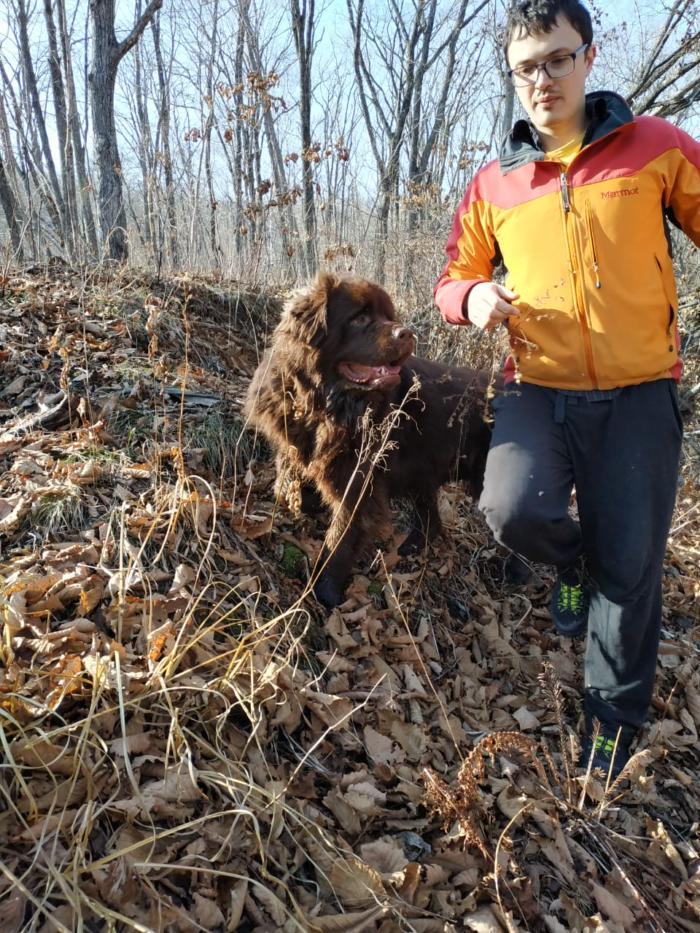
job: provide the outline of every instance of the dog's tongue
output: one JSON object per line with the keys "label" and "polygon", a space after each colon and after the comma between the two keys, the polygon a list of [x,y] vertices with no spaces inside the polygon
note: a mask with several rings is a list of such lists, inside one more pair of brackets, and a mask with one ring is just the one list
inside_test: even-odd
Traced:
{"label": "dog's tongue", "polygon": [[361,364],[341,363],[339,367],[342,375],[354,382],[364,384],[371,383],[382,384],[386,382],[395,380],[400,374],[400,366],[383,365],[377,366],[368,366]]}

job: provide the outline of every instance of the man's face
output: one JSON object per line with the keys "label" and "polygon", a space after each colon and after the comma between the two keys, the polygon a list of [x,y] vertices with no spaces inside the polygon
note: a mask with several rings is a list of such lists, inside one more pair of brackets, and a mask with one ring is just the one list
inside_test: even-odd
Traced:
{"label": "man's face", "polygon": [[[592,67],[596,49],[592,46],[585,53],[581,52],[576,57],[574,71],[562,78],[551,78],[541,67],[537,72],[536,84],[516,88],[519,99],[535,127],[549,134],[558,135],[573,130],[574,134],[580,128],[585,102],[585,81]],[[583,38],[564,16],[559,16],[551,32],[512,39],[507,50],[508,62],[511,69],[546,61],[573,52],[582,45]]]}

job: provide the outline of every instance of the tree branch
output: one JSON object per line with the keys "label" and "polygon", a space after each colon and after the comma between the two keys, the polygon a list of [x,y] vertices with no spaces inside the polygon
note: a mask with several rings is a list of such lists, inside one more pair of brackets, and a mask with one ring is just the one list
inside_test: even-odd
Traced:
{"label": "tree branch", "polygon": [[148,24],[153,18],[156,12],[161,9],[164,0],[151,0],[148,6],[139,19],[129,34],[123,41],[118,44],[114,50],[112,61],[113,66],[116,66],[131,48],[135,45]]}

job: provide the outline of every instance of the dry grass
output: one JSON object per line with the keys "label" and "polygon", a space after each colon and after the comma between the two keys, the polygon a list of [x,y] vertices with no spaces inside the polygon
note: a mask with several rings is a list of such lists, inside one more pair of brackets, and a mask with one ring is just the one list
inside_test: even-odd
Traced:
{"label": "dry grass", "polygon": [[[18,437],[6,428],[1,437],[0,527],[4,531],[0,676],[0,930],[72,930],[446,931],[470,928],[489,930],[693,930],[700,924],[700,854],[698,850],[700,685],[697,667],[699,495],[687,471],[667,558],[664,630],[652,721],[624,778],[613,784],[575,770],[582,647],[553,636],[546,609],[548,576],[542,569],[527,590],[511,591],[502,582],[503,559],[471,507],[449,489],[443,505],[450,532],[430,553],[400,564],[394,546],[356,577],[343,610],[326,617],[304,596],[308,580],[276,559],[286,546],[302,553],[312,568],[323,523],[291,519],[274,500],[272,466],[257,457],[246,433],[221,444],[226,423],[236,427],[247,379],[258,353],[247,341],[274,320],[275,305],[196,282],[30,280],[17,277],[5,286],[8,303],[8,380],[26,378],[4,404],[19,406],[43,389],[86,373],[65,422]],[[59,482],[80,500],[80,514],[63,504],[40,511]],[[216,406],[199,405],[202,395],[220,399]]]}

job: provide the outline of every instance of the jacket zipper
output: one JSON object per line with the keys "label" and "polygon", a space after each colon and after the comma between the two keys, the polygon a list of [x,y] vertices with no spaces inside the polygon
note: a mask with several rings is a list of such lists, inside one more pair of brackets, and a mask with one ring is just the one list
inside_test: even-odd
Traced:
{"label": "jacket zipper", "polygon": [[564,213],[567,214],[570,212],[570,201],[568,189],[568,180],[566,172],[561,172],[561,190]]}
{"label": "jacket zipper", "polygon": [[593,268],[595,275],[595,285],[596,289],[600,289],[602,285],[599,274],[600,270],[594,232],[593,219],[592,211],[589,203],[586,201],[586,219],[591,248],[593,256]]}
{"label": "jacket zipper", "polygon": [[[564,223],[570,262],[574,280],[574,290],[577,314],[582,332],[585,358],[589,376],[594,387],[599,387],[593,357],[590,333],[585,311],[585,297],[579,288],[580,280],[580,274],[578,266],[575,260],[577,255],[575,240],[575,231],[569,231],[568,216],[571,212],[571,201],[569,191],[568,177],[566,171],[561,171],[560,176],[562,205],[564,213]],[[572,249],[572,239],[574,240]]]}

